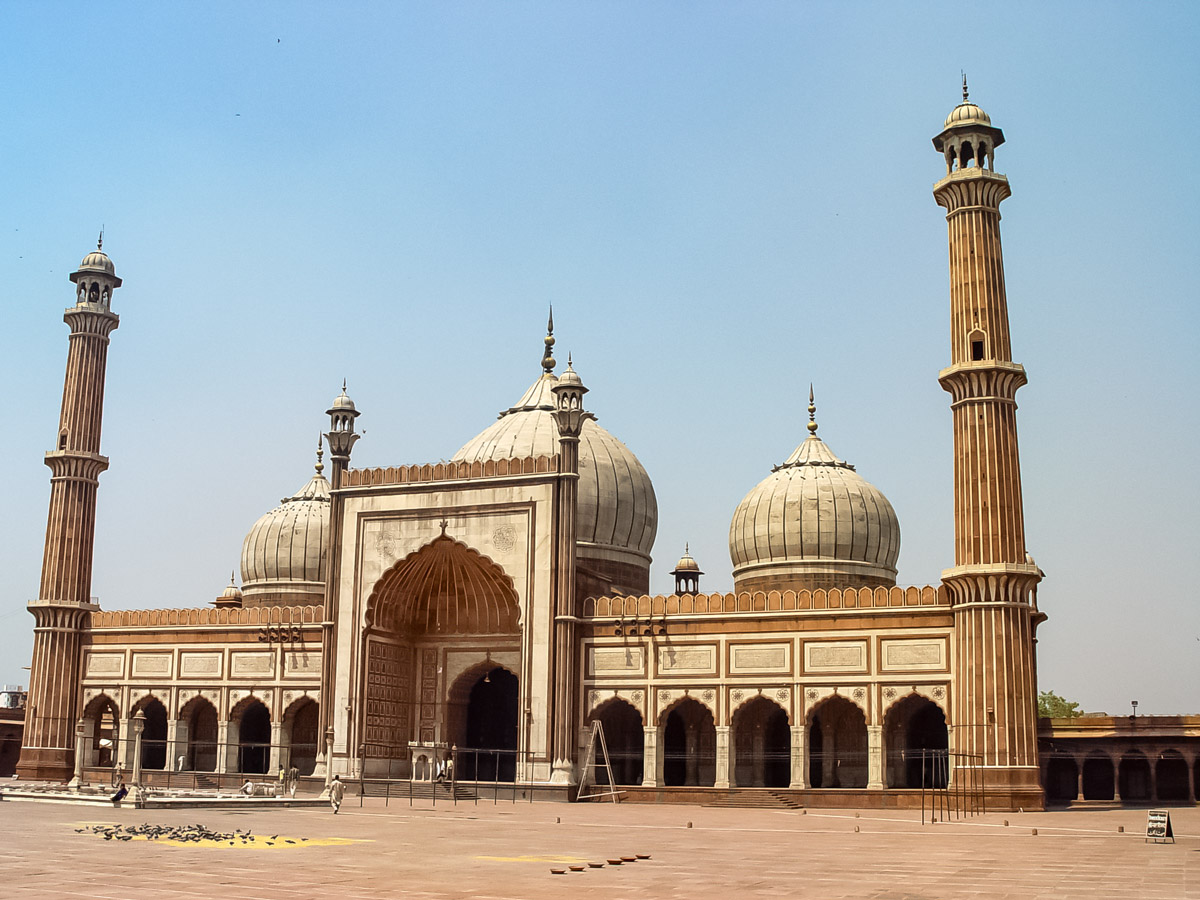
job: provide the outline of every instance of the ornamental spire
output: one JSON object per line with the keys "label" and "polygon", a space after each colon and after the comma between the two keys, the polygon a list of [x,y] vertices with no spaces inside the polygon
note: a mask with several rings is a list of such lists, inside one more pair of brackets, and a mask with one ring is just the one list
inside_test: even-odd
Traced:
{"label": "ornamental spire", "polygon": [[323,460],[324,451],[323,450],[322,436],[320,433],[318,437],[317,456],[317,461],[315,465],[315,471],[319,476],[322,472],[324,467]]}
{"label": "ornamental spire", "polygon": [[810,383],[810,390],[808,410],[809,416],[809,421],[807,425],[810,435],[815,436],[819,425],[815,422],[815,416],[816,408],[814,400],[814,394],[812,382]]}
{"label": "ornamental spire", "polygon": [[962,89],[963,103],[967,103],[969,94],[967,83],[967,76],[965,75],[965,71],[962,71]]}
{"label": "ornamental spire", "polygon": [[547,334],[544,340],[545,349],[542,361],[542,366],[545,374],[552,374],[557,361],[553,357],[553,348],[555,341],[553,334],[553,310],[551,303],[550,307],[547,328]]}

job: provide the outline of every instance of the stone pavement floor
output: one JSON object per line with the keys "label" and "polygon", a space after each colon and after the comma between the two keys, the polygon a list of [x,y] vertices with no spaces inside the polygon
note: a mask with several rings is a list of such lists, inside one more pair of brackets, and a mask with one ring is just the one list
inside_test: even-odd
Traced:
{"label": "stone pavement floor", "polygon": [[[516,803],[417,806],[350,798],[338,816],[326,809],[272,810],[136,810],[0,801],[0,897],[16,900],[31,898],[208,898],[260,900],[415,898],[474,898],[492,900],[742,897],[859,898],[866,900],[943,900],[947,898],[992,898],[1200,900],[1200,808],[1171,809],[1176,844],[1144,843],[1145,809],[989,814],[958,822],[921,825],[919,811],[854,811],[718,809],[676,805]],[[105,840],[90,829],[100,823],[127,826],[200,824],[213,831],[249,830],[266,841],[209,846],[173,845],[143,840]],[[651,859],[556,876],[550,870],[640,854]]]}

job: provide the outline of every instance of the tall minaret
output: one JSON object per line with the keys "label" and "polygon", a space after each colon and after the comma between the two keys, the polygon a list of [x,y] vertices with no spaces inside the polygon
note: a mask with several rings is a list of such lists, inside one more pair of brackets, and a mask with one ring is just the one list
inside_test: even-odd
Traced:
{"label": "tall minaret", "polygon": [[107,458],[99,454],[106,361],[110,333],[118,327],[119,318],[109,309],[113,290],[122,284],[109,257],[102,250],[102,236],[96,251],[85,256],[78,270],[69,276],[76,285],[76,304],[65,311],[64,320],[71,329],[59,429],[53,450],[45,454],[45,463],[52,470],[48,521],[39,597],[28,605],[35,619],[34,644],[23,746],[17,772],[26,779],[66,780],[72,775],[81,670],[81,636],[89,613],[99,608],[90,599],[98,475],[109,467]]}
{"label": "tall minaret", "polygon": [[945,158],[947,175],[934,186],[935,200],[948,211],[951,311],[951,365],[939,373],[939,382],[952,397],[954,445],[955,567],[941,573],[953,603],[955,630],[955,701],[952,713],[954,751],[975,756],[982,766],[990,805],[1041,808],[1042,795],[1038,774],[1034,630],[1041,617],[1036,608],[1036,589],[1041,573],[1026,552],[1016,425],[1016,391],[1027,382],[1024,368],[1012,361],[1001,249],[999,204],[1011,194],[1007,179],[994,171],[994,151],[1005,139],[983,110],[969,102],[964,76],[963,102],[953,109],[933,145]]}
{"label": "tall minaret", "polygon": [[[320,702],[318,709],[320,738],[322,742],[317,751],[317,774],[324,774],[327,786],[335,773],[332,756],[335,733],[339,721],[334,707],[337,665],[337,630],[342,521],[344,504],[340,491],[344,474],[349,466],[353,447],[360,436],[355,430],[355,421],[360,413],[347,393],[345,379],[341,393],[326,412],[330,419],[330,430],[324,436],[330,447],[331,471],[330,533],[324,620],[322,626],[322,668]],[[343,717],[341,726],[346,733],[342,742],[348,741],[349,722]]]}
{"label": "tall minaret", "polygon": [[[583,397],[588,391],[574,369],[569,356],[567,368],[553,387],[555,409],[553,413],[559,434],[560,476],[558,488],[554,554],[555,560],[555,602],[553,670],[551,754],[553,770],[551,778],[557,783],[574,783],[578,774],[575,770],[575,737],[577,725],[577,618],[579,611],[576,606],[577,552],[577,514],[579,470],[579,441],[584,424],[595,416],[583,408]],[[554,363],[551,353],[554,338],[547,336],[545,365],[552,371]]]}

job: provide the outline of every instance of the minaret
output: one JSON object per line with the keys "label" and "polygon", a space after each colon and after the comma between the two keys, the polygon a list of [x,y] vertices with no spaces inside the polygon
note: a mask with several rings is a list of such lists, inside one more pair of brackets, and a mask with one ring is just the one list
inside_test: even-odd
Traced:
{"label": "minaret", "polygon": [[[348,394],[344,380],[342,390],[325,413],[330,417],[330,430],[324,436],[330,448],[331,470],[330,531],[324,617],[322,628],[322,669],[320,701],[318,709],[319,727],[323,742],[317,752],[317,774],[324,773],[327,785],[334,774],[331,757],[335,724],[334,708],[337,647],[336,642],[336,629],[343,501],[339,493],[344,472],[348,468],[353,447],[360,436],[355,430],[355,421],[360,414]],[[318,448],[317,473],[325,468]]]}
{"label": "minaret", "polygon": [[955,612],[955,702],[953,712],[953,749],[982,763],[989,803],[1041,809],[1036,730],[1036,677],[1033,652],[1035,626],[1043,618],[1036,608],[1036,589],[1041,573],[1026,554],[1016,424],[1016,391],[1027,382],[1024,368],[1012,361],[1001,249],[999,204],[1011,194],[1007,179],[994,171],[994,152],[1005,138],[982,109],[969,102],[964,76],[963,102],[953,109],[933,144],[945,159],[948,174],[933,187],[936,202],[948,211],[951,311],[951,365],[939,374],[940,385],[951,394],[954,443],[955,567],[941,573]]}
{"label": "minaret", "polygon": [[76,286],[76,304],[65,311],[64,320],[71,328],[59,428],[53,449],[44,456],[51,473],[51,492],[39,597],[27,607],[36,619],[26,722],[17,774],[27,779],[64,781],[71,777],[74,764],[75,731],[78,713],[82,634],[90,612],[99,609],[90,599],[98,476],[108,468],[108,459],[99,454],[107,351],[110,333],[118,327],[119,317],[110,310],[112,291],[123,284],[102,247],[102,234],[96,250],[84,257],[78,270],[68,277]]}
{"label": "minaret", "polygon": [[[555,400],[554,416],[559,432],[560,445],[559,488],[557,496],[557,525],[555,541],[555,602],[551,755],[553,767],[552,780],[558,783],[574,783],[576,774],[574,768],[575,730],[577,726],[576,691],[577,635],[576,580],[577,527],[576,523],[579,473],[579,439],[585,422],[596,417],[583,409],[583,397],[588,391],[575,371],[569,356],[567,368],[552,389]],[[554,338],[548,335],[546,354],[550,370],[555,362],[550,355]]]}

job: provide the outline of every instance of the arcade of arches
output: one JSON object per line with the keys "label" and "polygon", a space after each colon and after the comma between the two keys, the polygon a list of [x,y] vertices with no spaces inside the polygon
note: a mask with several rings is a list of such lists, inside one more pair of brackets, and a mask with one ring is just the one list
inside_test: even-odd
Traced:
{"label": "arcade of arches", "polygon": [[[664,710],[656,727],[645,727],[640,712],[622,697],[609,697],[593,710],[588,720],[602,724],[615,783],[628,786],[701,787],[727,786],[738,788],[774,788],[861,789],[869,786],[868,724],[860,707],[844,697],[832,696],[813,708],[804,727],[790,725],[788,713],[772,699],[757,695],[736,708],[728,727],[717,726],[710,708],[688,696]],[[899,789],[945,785],[948,738],[945,715],[935,702],[912,694],[889,708],[883,729],[887,747],[886,787]],[[608,774],[598,768],[596,780],[605,784]]]}
{"label": "arcade of arches", "polygon": [[155,696],[142,697],[123,720],[115,701],[102,693],[85,706],[83,717],[84,768],[133,768],[138,741],[134,738],[133,717],[140,711],[145,719],[140,745],[140,766],[143,771],[169,771],[192,773],[235,773],[264,776],[280,767],[296,767],[302,776],[313,774],[318,750],[318,704],[305,697],[292,704],[279,724],[274,722],[264,702],[252,696],[235,706],[227,720],[221,722],[212,701],[197,696],[183,705],[177,718],[171,721],[164,703]]}

